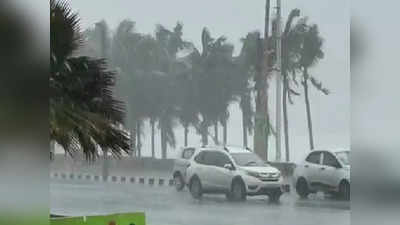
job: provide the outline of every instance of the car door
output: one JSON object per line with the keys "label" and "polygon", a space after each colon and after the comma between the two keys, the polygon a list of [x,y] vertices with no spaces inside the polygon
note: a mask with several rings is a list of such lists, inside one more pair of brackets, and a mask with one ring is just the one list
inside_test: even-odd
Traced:
{"label": "car door", "polygon": [[216,158],[216,154],[214,151],[210,150],[211,151],[203,151],[204,153],[201,176],[201,181],[203,185],[203,188],[209,191],[217,190],[219,185],[215,182],[216,180],[215,176],[217,168],[216,167],[216,161],[215,156]]}
{"label": "car door", "polygon": [[209,183],[207,179],[207,166],[205,161],[205,157],[207,153],[206,151],[201,151],[195,156],[193,160],[195,162],[191,165],[190,166],[190,176],[193,177],[191,176],[197,175],[199,178],[202,185],[203,189],[207,189],[209,185],[208,183]]}
{"label": "car door", "polygon": [[216,184],[218,190],[222,191],[226,191],[230,189],[231,182],[233,178],[233,171],[223,167],[227,164],[231,164],[232,166],[232,163],[228,155],[222,152],[214,152],[215,161],[214,164],[215,168],[213,170],[213,174],[212,178],[213,178],[212,182]]}
{"label": "car door", "polygon": [[328,152],[323,152],[323,167],[320,172],[321,179],[323,184],[325,188],[330,189],[334,189],[339,183],[341,178],[340,173],[341,171],[339,167],[341,167],[337,159],[332,153]]}
{"label": "car door", "polygon": [[322,158],[322,154],[319,150],[314,152],[310,153],[306,159],[304,165],[304,173],[307,180],[310,185],[315,187],[316,186],[321,182],[320,171]]}

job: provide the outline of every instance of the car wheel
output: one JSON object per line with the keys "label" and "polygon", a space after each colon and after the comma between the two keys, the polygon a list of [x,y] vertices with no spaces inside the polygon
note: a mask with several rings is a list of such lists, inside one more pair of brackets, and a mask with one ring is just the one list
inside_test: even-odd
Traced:
{"label": "car wheel", "polygon": [[282,192],[280,188],[277,189],[273,191],[272,192],[269,196],[270,201],[274,202],[278,202],[282,194]]}
{"label": "car wheel", "polygon": [[244,185],[242,181],[238,180],[237,180],[233,182],[231,190],[230,197],[233,201],[245,201],[246,199],[246,190]]}
{"label": "car wheel", "polygon": [[339,193],[341,197],[345,200],[350,200],[350,184],[346,181],[342,181],[339,187]]}
{"label": "car wheel", "polygon": [[176,174],[174,177],[174,182],[175,188],[177,191],[181,191],[184,187],[184,183],[183,178],[180,174]]}
{"label": "car wheel", "polygon": [[300,180],[299,178],[296,184],[296,191],[298,195],[302,198],[307,198],[310,192],[308,186],[308,185],[305,179],[304,178],[300,178]]}
{"label": "car wheel", "polygon": [[202,195],[202,188],[200,180],[196,177],[194,178],[193,178],[190,184],[190,192],[193,198],[198,199],[200,199]]}

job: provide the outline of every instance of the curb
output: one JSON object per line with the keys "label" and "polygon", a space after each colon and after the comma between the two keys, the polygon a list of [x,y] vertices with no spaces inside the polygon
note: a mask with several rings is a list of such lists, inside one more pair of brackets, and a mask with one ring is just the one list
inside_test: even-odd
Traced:
{"label": "curb", "polygon": [[174,180],[166,178],[144,177],[117,176],[113,175],[112,176],[104,177],[97,175],[81,173],[76,174],[74,173],[59,172],[50,173],[50,179],[69,180],[81,180],[101,182],[105,182],[125,184],[137,184],[153,186],[174,186]]}

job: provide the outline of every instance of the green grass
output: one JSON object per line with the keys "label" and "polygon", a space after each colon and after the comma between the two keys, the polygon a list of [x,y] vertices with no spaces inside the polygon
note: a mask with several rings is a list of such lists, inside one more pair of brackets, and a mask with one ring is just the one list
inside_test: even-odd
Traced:
{"label": "green grass", "polygon": [[50,225],[109,225],[110,222],[113,221],[115,222],[115,225],[145,225],[145,214],[143,213],[126,213],[122,214],[117,214],[97,216],[78,217],[62,218],[55,218],[50,220]]}

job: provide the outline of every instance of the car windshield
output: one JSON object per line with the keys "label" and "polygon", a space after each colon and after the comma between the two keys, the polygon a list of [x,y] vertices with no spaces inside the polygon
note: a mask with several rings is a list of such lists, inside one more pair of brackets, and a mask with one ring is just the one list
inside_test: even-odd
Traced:
{"label": "car windshield", "polygon": [[350,152],[348,151],[345,151],[341,152],[336,152],[336,155],[339,160],[345,165],[350,165]]}
{"label": "car windshield", "polygon": [[263,166],[267,164],[255,154],[253,153],[233,153],[231,154],[236,164],[240,166]]}

